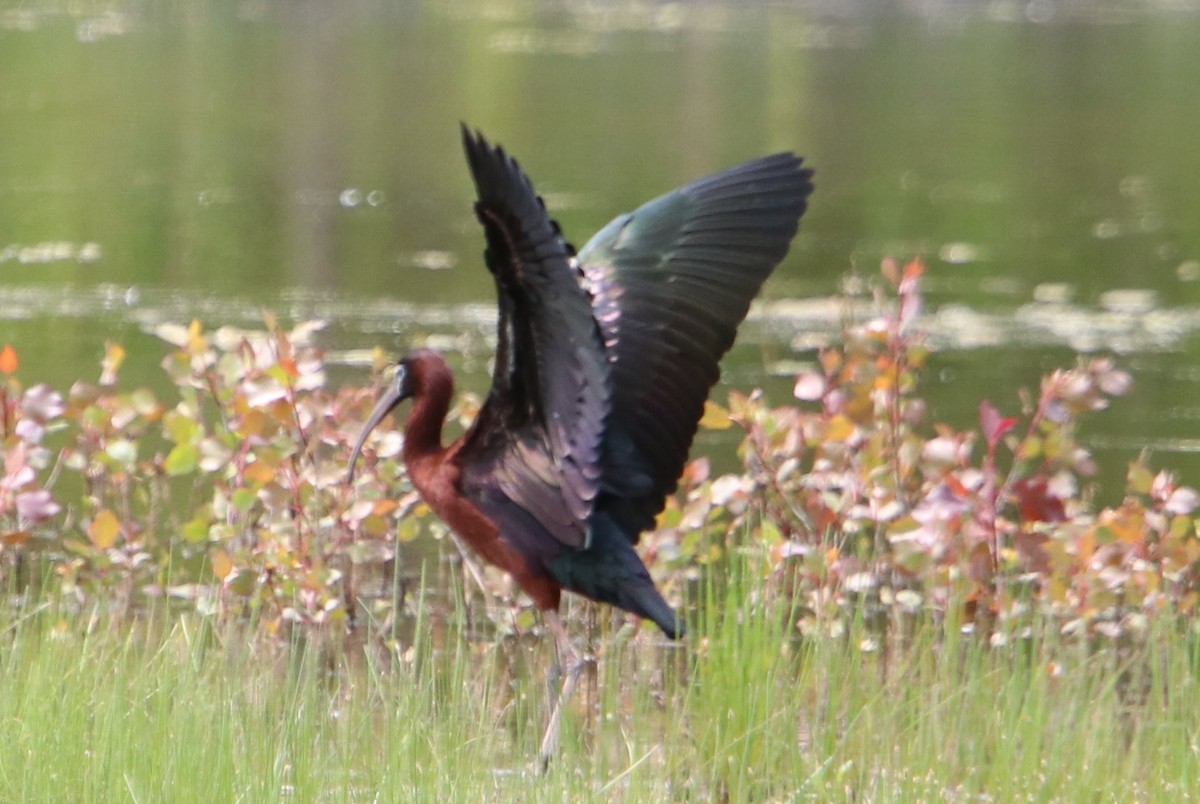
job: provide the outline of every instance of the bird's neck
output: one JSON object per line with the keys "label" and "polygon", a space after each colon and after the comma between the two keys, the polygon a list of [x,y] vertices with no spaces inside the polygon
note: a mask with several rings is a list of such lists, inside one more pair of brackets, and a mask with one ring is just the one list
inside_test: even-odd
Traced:
{"label": "bird's neck", "polygon": [[448,369],[441,371],[428,372],[423,379],[422,392],[416,396],[405,425],[405,438],[403,451],[406,462],[418,460],[440,453],[442,449],[442,432],[453,392],[453,382]]}

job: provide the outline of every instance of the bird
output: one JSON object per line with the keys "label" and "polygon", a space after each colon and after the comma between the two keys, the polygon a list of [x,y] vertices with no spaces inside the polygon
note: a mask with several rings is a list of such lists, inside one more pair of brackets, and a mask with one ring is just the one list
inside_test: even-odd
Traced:
{"label": "bird", "polygon": [[812,171],[791,151],[761,157],[686,184],[610,221],[576,253],[517,160],[463,123],[462,145],[477,194],[473,209],[485,233],[484,261],[493,278],[499,307],[492,386],[475,419],[460,438],[445,446],[441,433],[454,393],[453,374],[440,354],[422,347],[401,359],[353,445],[347,476],[350,482],[368,436],[403,400],[413,400],[403,428],[402,455],[410,480],[425,502],[484,560],[508,572],[535,604],[556,644],[551,679],[568,669],[550,713],[539,752],[543,772],[557,746],[561,713],[589,659],[576,650],[558,612],[563,589],[651,620],[671,640],[685,636],[685,623],[661,595],[635,548],[641,533],[651,528],[677,484],[711,389],[719,377],[719,364],[764,282],[787,253],[813,188]]}

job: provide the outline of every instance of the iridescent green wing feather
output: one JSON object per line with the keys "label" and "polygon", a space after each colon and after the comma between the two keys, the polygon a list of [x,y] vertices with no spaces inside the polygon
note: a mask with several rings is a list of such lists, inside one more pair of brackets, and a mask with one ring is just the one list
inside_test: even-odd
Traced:
{"label": "iridescent green wing feather", "polygon": [[786,254],[812,188],[811,173],[794,154],[784,153],[755,160],[688,184],[615,219],[591,239],[578,255],[593,295],[593,305],[612,369],[612,407],[607,427],[602,496],[597,508],[613,519],[631,540],[652,524],[667,495],[675,489],[711,387],[719,377],[719,361],[733,343],[738,327],[764,281]]}

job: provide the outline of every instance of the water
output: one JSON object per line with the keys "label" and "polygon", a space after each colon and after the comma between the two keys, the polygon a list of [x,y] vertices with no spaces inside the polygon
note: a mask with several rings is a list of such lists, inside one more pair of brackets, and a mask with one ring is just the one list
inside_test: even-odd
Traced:
{"label": "water", "polygon": [[1013,412],[1018,388],[1082,353],[1112,353],[1135,373],[1136,390],[1085,425],[1115,494],[1126,460],[1151,445],[1157,465],[1176,468],[1200,484],[1200,374],[1196,330],[1200,323],[1200,105],[1200,5],[1184,3],[702,4],[595,2],[301,2],[0,4],[0,339],[18,346],[24,382],[48,381],[60,388],[97,373],[105,339],[127,345],[126,383],[155,383],[163,349],[147,330],[160,320],[253,323],[264,305],[286,318],[327,317],[338,381],[366,381],[360,350],[429,342],[458,353],[463,387],[485,389],[492,295],[457,134],[462,119],[515,152],[577,246],[614,215],[690,179],[766,152],[795,148],[817,168],[817,190],[792,251],[727,365],[727,384],[764,385],[783,402],[791,385],[786,369],[837,326],[833,297],[848,271],[873,272],[882,256],[924,254],[930,264],[927,318],[937,348],[928,382],[934,419],[967,425],[982,395]]}

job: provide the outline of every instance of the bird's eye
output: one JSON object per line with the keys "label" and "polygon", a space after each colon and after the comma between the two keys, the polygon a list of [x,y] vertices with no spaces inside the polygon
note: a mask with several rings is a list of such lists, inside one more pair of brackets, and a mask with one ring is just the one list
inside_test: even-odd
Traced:
{"label": "bird's eye", "polygon": [[381,369],[379,374],[382,386],[389,387],[394,384],[399,373],[403,363],[394,363],[390,362]]}

